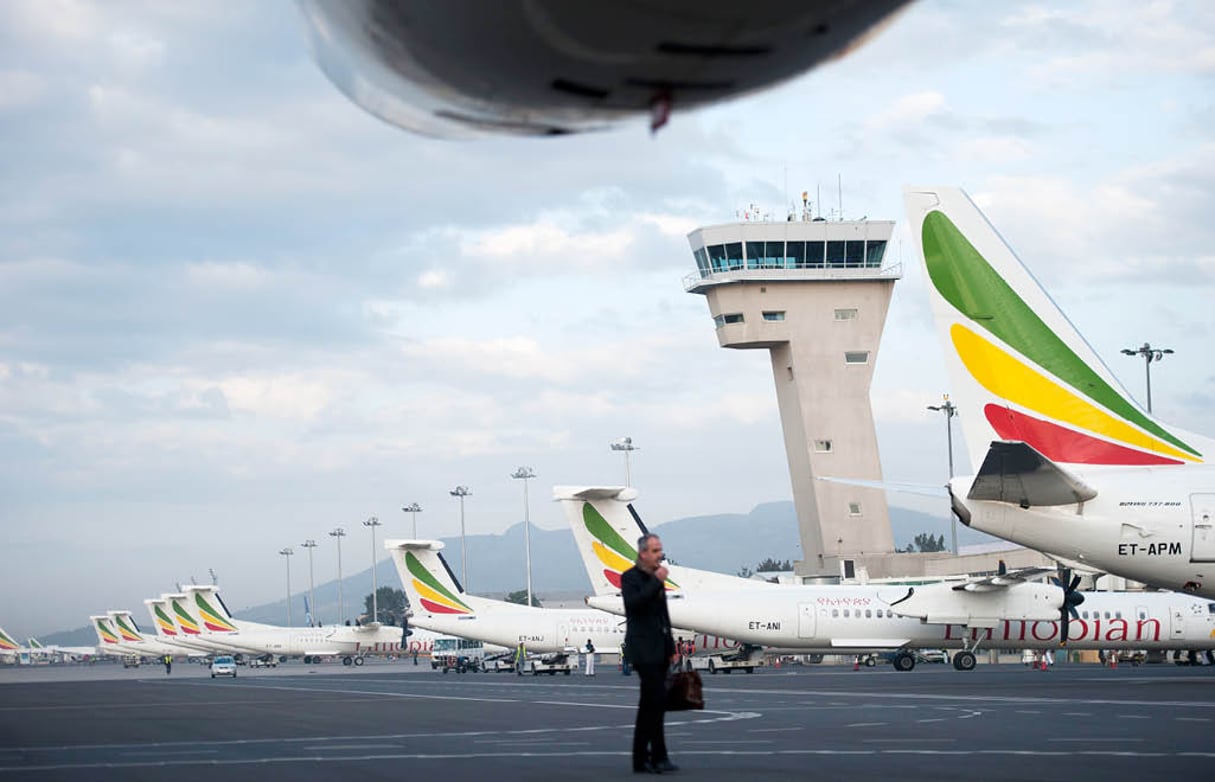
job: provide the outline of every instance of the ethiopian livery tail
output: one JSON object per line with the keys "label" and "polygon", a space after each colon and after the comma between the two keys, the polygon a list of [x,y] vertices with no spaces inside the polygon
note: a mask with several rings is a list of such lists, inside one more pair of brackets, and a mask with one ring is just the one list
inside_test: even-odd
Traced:
{"label": "ethiopian livery tail", "polygon": [[[621,487],[584,487],[556,486],[553,498],[561,503],[596,595],[616,594],[620,592],[621,575],[635,564],[638,540],[649,532],[630,503],[638,496],[634,489]],[[681,590],[760,588],[771,586],[767,582],[748,579],[675,565],[668,564],[669,574],[666,584],[667,590]]]}
{"label": "ethiopian livery tail", "polygon": [[949,488],[955,513],[967,525],[1068,561],[1161,587],[1215,598],[1215,473],[1205,455],[1215,450],[1215,441],[1166,426],[1139,408],[965,193],[955,188],[906,188],[905,197],[912,235],[918,242],[927,273],[936,324],[945,349],[953,393],[975,475],[953,480]]}
{"label": "ethiopian livery tail", "polygon": [[1094,465],[1178,465],[1202,462],[1211,442],[1164,426],[1139,408],[971,200],[958,188],[908,188],[904,192],[911,232],[919,244],[929,280],[935,321],[945,347],[951,385],[972,465],[982,465],[992,440],[1023,442],[1054,463]]}

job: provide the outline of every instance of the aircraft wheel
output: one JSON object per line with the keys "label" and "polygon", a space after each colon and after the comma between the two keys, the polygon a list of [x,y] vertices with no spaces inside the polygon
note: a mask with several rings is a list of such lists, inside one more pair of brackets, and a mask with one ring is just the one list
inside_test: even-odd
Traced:
{"label": "aircraft wheel", "polygon": [[744,670],[749,674],[753,674],[754,670],[754,668],[752,667],[748,667]]}
{"label": "aircraft wheel", "polygon": [[287,661],[287,657],[285,656],[280,656],[279,658],[279,662],[282,663],[286,663]]}
{"label": "aircraft wheel", "polygon": [[876,659],[872,656],[870,656],[865,659],[864,663],[866,667],[874,667],[876,664]]}
{"label": "aircraft wheel", "polygon": [[354,658],[354,666],[362,666],[364,663],[364,658],[361,656]]}
{"label": "aircraft wheel", "polygon": [[216,678],[216,675],[213,673],[211,673],[211,677],[212,679]]}
{"label": "aircraft wheel", "polygon": [[915,659],[912,654],[905,652],[901,652],[894,657],[892,661],[893,666],[896,670],[904,672],[913,670],[915,666]]}
{"label": "aircraft wheel", "polygon": [[974,653],[967,651],[963,651],[956,653],[953,657],[953,665],[957,671],[969,671],[974,669],[976,665],[976,659]]}
{"label": "aircraft wheel", "polygon": [[342,660],[343,666],[351,666],[353,663],[353,659],[349,656],[345,656]]}
{"label": "aircraft wheel", "polygon": [[715,675],[717,671],[714,661],[710,658],[708,665],[708,669],[709,673]]}

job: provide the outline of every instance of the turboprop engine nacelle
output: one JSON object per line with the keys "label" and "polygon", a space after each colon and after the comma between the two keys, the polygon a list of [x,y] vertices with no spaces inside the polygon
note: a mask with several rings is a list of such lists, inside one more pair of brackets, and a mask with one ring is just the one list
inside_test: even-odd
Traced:
{"label": "turboprop engine nacelle", "polygon": [[896,614],[917,618],[932,624],[954,624],[983,628],[993,628],[1006,620],[1053,621],[1059,618],[1064,599],[1063,589],[1053,585],[1034,583],[1023,583],[1012,587],[990,590],[973,588],[972,584],[958,586],[945,583],[909,587],[904,595],[900,596],[893,590],[882,595],[890,604]]}

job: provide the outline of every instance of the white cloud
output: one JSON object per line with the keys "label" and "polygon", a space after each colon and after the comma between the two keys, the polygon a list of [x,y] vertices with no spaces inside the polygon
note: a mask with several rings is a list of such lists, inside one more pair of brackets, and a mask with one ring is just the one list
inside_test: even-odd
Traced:
{"label": "white cloud", "polygon": [[1026,159],[1031,153],[1031,146],[1025,140],[1013,137],[986,137],[965,141],[959,147],[959,155],[965,159],[986,162],[1008,162]]}
{"label": "white cloud", "polygon": [[188,263],[185,268],[186,278],[190,284],[210,289],[251,291],[259,288],[268,282],[268,276],[265,271],[251,264],[243,262],[226,263],[222,262],[205,262],[203,263]]}
{"label": "white cloud", "polygon": [[900,97],[889,107],[869,120],[868,125],[875,129],[884,129],[905,130],[912,126],[921,124],[931,117],[943,114],[946,110],[946,100],[944,95],[936,91],[922,91]]}
{"label": "white cloud", "polygon": [[0,71],[0,112],[25,109],[42,99],[46,92],[45,80],[37,74],[29,71],[8,69]]}

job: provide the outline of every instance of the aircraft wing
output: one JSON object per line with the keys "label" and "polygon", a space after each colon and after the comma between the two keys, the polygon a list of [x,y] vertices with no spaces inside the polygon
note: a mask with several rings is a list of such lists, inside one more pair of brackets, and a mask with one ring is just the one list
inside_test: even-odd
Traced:
{"label": "aircraft wing", "polygon": [[1097,492],[1077,477],[1068,472],[1026,443],[1018,441],[993,441],[967,496],[971,500],[1004,502],[1024,507],[1066,505],[1084,502],[1097,496]]}
{"label": "aircraft wing", "polygon": [[1031,567],[985,577],[971,579],[963,583],[951,586],[954,591],[987,592],[1008,588],[1033,581],[1045,575],[1051,575],[1057,572],[1057,568]]}

